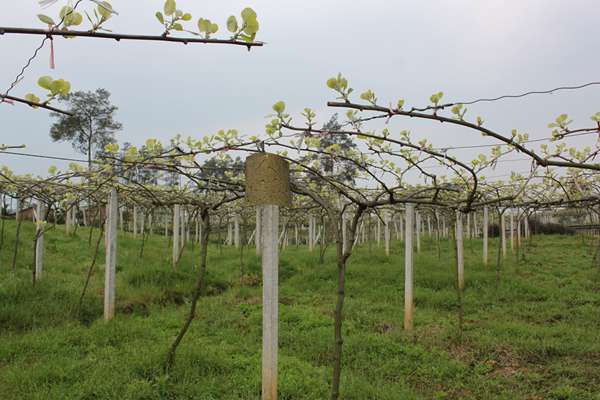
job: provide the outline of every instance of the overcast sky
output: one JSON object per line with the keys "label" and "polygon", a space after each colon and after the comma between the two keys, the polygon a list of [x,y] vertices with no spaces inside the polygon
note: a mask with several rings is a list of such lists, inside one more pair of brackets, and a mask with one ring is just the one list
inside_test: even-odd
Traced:
{"label": "overcast sky", "polygon": [[[223,22],[249,5],[256,10],[261,26],[258,38],[268,44],[249,52],[240,47],[98,40],[94,39],[55,40],[57,70],[49,70],[49,48],[43,50],[12,95],[22,96],[31,91],[42,95],[35,82],[42,74],[70,80],[74,90],[108,89],[119,110],[117,118],[125,126],[118,139],[140,145],[150,136],[165,141],[176,135],[200,137],[223,128],[235,128],[248,135],[261,134],[273,102],[284,99],[294,115],[307,106],[315,109],[322,124],[335,110],[327,110],[325,102],[336,97],[324,84],[327,78],[341,71],[357,91],[373,88],[383,105],[403,97],[408,105],[427,105],[430,94],[442,90],[447,101],[472,99],[600,80],[600,26],[598,19],[600,4],[597,0],[560,0],[346,1],[323,0],[291,1],[252,0],[239,1],[179,0],[177,7],[198,17],[207,17],[221,25],[220,37],[227,37]],[[586,89],[470,107],[468,116],[483,115],[487,126],[506,133],[515,127],[535,138],[548,137],[547,123],[566,111],[580,128],[591,126],[590,116],[600,110],[600,85]],[[48,131],[52,121],[47,111],[0,104],[0,143],[27,145],[26,152],[75,157],[70,145],[51,142]],[[113,6],[120,14],[106,26],[118,33],[161,34],[161,28],[153,14],[162,7],[162,0],[113,0]],[[41,40],[38,36],[0,35],[0,92],[5,90]],[[394,131],[409,127],[415,137],[427,137],[436,147],[492,143],[478,134],[429,122],[400,120],[393,124]],[[41,12],[55,17],[58,5],[41,11],[36,0],[2,1],[0,24],[4,26],[43,27],[35,15]],[[66,163],[2,155],[0,161],[19,173],[45,174],[50,165],[64,167]],[[497,174],[527,170],[526,162],[503,163]],[[453,153],[470,160],[478,151],[464,150]],[[577,139],[579,145],[595,143],[593,135]]]}

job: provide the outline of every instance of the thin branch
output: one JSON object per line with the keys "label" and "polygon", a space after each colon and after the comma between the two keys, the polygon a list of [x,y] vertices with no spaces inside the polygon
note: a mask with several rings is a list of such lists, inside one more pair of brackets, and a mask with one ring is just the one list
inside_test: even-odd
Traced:
{"label": "thin branch", "polygon": [[0,27],[0,35],[9,34],[43,35],[47,37],[53,37],[57,36],[68,37],[83,37],[107,39],[113,39],[117,41],[124,40],[174,42],[185,44],[192,43],[215,44],[224,44],[244,46],[248,48],[263,46],[264,42],[247,42],[238,40],[224,39],[188,38],[183,38],[160,35],[146,35],[124,34],[111,33],[87,31],[54,31],[42,29],[9,27]]}
{"label": "thin branch", "polygon": [[70,112],[66,111],[47,105],[47,104],[31,102],[31,101],[16,97],[8,95],[4,95],[0,94],[0,99],[1,99],[0,103],[7,102],[6,100],[17,102],[29,105],[30,107],[37,108],[41,108],[45,109],[62,114],[70,116],[74,116],[74,114]]}

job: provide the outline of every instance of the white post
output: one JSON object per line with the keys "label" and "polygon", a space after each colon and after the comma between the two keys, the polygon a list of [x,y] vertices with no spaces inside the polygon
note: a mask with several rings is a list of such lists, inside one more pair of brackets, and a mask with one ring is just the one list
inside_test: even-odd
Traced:
{"label": "white post", "polygon": [[404,241],[405,232],[404,231],[404,218],[402,214],[399,215],[399,220],[400,240],[403,241]]}
{"label": "white post", "polygon": [[432,235],[431,218],[429,214],[427,216],[427,222],[428,236],[431,237]]}
{"label": "white post", "polygon": [[416,217],[416,236],[417,254],[420,254],[421,250],[421,216],[420,212],[416,211],[415,215]]}
{"label": "white post", "polygon": [[482,226],[483,234],[483,259],[484,265],[488,265],[488,227],[489,219],[488,208],[484,206],[483,213],[483,228]]}
{"label": "white post", "polygon": [[124,221],[123,215],[124,211],[123,208],[120,208],[119,211],[119,226],[121,231],[123,231],[123,219]]}
{"label": "white post", "polygon": [[172,234],[173,238],[172,255],[172,264],[173,268],[175,268],[179,257],[180,251],[179,239],[180,233],[180,205],[175,205],[173,215],[173,225]]}
{"label": "white post", "polygon": [[[70,235],[71,233],[71,225],[72,221],[71,216],[71,209],[73,208],[69,208],[66,210],[65,219],[65,231],[67,235]],[[17,205],[19,204],[17,201]]]}
{"label": "white post", "polygon": [[345,216],[346,215],[342,215],[342,228],[341,226],[342,232],[342,252],[345,253],[346,253],[347,249],[347,222]]}
{"label": "white post", "polygon": [[295,223],[294,227],[295,229],[295,233],[294,231],[295,237],[295,245],[298,246],[299,246],[299,234],[298,223]]}
{"label": "white post", "polygon": [[441,217],[442,221],[442,234],[441,236],[445,238],[447,237],[446,217],[444,216]]}
{"label": "white post", "polygon": [[36,210],[36,240],[35,275],[35,281],[39,281],[42,276],[43,267],[44,249],[44,229],[43,222],[44,220],[45,208],[42,202],[38,200]]}
{"label": "white post", "polygon": [[240,246],[240,232],[239,219],[239,215],[235,214],[234,217],[234,242],[235,248],[239,248]]}
{"label": "white post", "polygon": [[167,237],[168,235],[168,215],[169,217],[168,209],[167,211],[163,218],[162,217],[164,224],[164,236]]}
{"label": "white post", "polygon": [[414,204],[406,204],[405,225],[406,229],[405,236],[405,276],[404,299],[404,329],[408,331],[412,330],[413,326],[413,252],[414,218]]}
{"label": "white post", "polygon": [[233,225],[229,218],[228,217],[227,228],[228,226],[227,240],[226,242],[228,246],[231,246],[233,243]]}
{"label": "white post", "polygon": [[133,237],[136,238],[137,236],[138,230],[137,211],[137,207],[135,204],[133,207]]}
{"label": "white post", "polygon": [[514,216],[512,211],[511,209],[510,218],[510,242],[511,252],[514,252]]}
{"label": "white post", "polygon": [[464,258],[463,235],[463,215],[461,211],[457,211],[456,216],[456,245],[457,265],[457,269],[458,287],[461,292],[464,288]]}
{"label": "white post", "polygon": [[315,236],[314,227],[314,220],[313,216],[309,216],[308,233],[308,243],[309,251],[311,252],[313,251],[314,241],[314,234]]}
{"label": "white post", "polygon": [[118,203],[117,192],[115,188],[112,188],[109,196],[106,227],[106,255],[105,276],[104,299],[104,317],[105,321],[109,321],[114,317],[115,309],[115,287],[117,251],[117,223]]}
{"label": "white post", "polygon": [[385,249],[385,253],[389,258],[390,252],[390,216],[388,211],[386,210],[383,215],[384,219],[384,230]]}
{"label": "white post", "polygon": [[470,219],[471,213],[467,213],[466,216],[467,216],[466,225],[466,237],[467,239],[471,239],[471,222],[470,224],[471,217]]}
{"label": "white post", "polygon": [[255,240],[256,254],[259,255],[261,254],[261,241],[262,235],[261,220],[261,216],[260,209],[256,208],[256,218],[255,222],[256,226],[255,231]]}
{"label": "white post", "polygon": [[506,251],[507,249],[506,242],[505,215],[503,212],[500,218],[501,241],[502,251],[502,255],[505,259],[506,255]]}
{"label": "white post", "polygon": [[262,363],[262,400],[277,400],[277,372],[278,344],[278,246],[279,205],[261,205],[256,208],[261,210],[263,227],[263,247],[262,262],[263,284],[263,325],[262,330],[263,336]]}
{"label": "white post", "polygon": [[376,215],[377,221],[376,240],[378,248],[379,247],[381,243],[381,221],[378,215]]}
{"label": "white post", "polygon": [[179,236],[178,240],[179,246],[179,250],[178,257],[180,255],[184,246],[185,234],[184,236],[185,222],[185,211],[180,205],[179,207],[179,216],[178,214],[179,222],[179,228],[178,232]]}
{"label": "white post", "polygon": [[366,225],[365,221],[366,219],[364,215],[363,214],[361,225],[361,244],[364,244],[366,239],[365,237],[366,235]]}
{"label": "white post", "polygon": [[522,243],[521,236],[521,218],[518,218],[517,223],[517,247],[521,248],[521,241]]}

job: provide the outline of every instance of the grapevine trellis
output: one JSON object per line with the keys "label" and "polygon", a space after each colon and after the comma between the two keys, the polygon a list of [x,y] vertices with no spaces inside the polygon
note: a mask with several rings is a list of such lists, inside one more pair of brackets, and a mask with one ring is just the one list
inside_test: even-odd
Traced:
{"label": "grapevine trellis", "polygon": [[[483,117],[468,118],[466,105],[482,101],[500,101],[503,97],[466,102],[442,103],[443,93],[432,94],[429,105],[408,108],[402,99],[393,106],[382,106],[371,89],[360,94],[361,103],[352,101],[353,90],[340,74],[326,82],[339,98],[327,104],[333,109],[346,109],[346,119],[339,130],[316,129],[317,113],[307,108],[301,112],[303,123],[295,122],[283,101],[276,102],[264,136],[246,136],[232,129],[197,138],[176,137],[167,145],[150,138],[142,151],[133,146],[121,155],[117,144],[110,144],[89,170],[74,163],[65,172],[52,168],[47,177],[18,176],[5,167],[0,171],[0,190],[4,215],[4,198],[15,198],[17,226],[13,268],[19,253],[21,216],[25,203],[34,205],[35,236],[32,269],[33,284],[43,278],[44,236],[63,222],[67,233],[74,234],[78,225],[90,226],[89,245],[94,228],[101,230],[80,296],[80,309],[104,238],[105,264],[104,317],[109,322],[115,315],[118,232],[126,232],[139,241],[141,259],[148,234],[162,234],[170,238],[170,267],[176,270],[187,245],[200,247],[198,273],[188,314],[168,350],[164,369],[172,368],[177,350],[197,314],[197,304],[206,293],[207,249],[211,238],[219,245],[240,248],[240,285],[244,285],[244,249],[253,245],[263,266],[263,399],[277,399],[278,307],[278,254],[290,246],[305,246],[310,253],[318,253],[321,264],[327,246],[335,246],[337,276],[331,390],[331,399],[339,399],[342,375],[344,306],[347,268],[356,245],[380,246],[388,257],[395,241],[404,243],[404,330],[414,330],[414,253],[420,253],[424,235],[434,240],[438,258],[442,258],[440,242],[450,240],[454,251],[459,330],[462,335],[465,312],[461,304],[465,288],[464,240],[482,238],[482,263],[490,264],[490,234],[493,224],[499,237],[495,272],[497,285],[501,284],[502,262],[511,250],[518,260],[523,257],[534,221],[551,219],[557,210],[581,212],[593,223],[600,221],[598,142],[580,150],[568,145],[569,138],[600,133],[600,112],[591,116],[592,126],[573,128],[566,113],[551,121],[548,142],[535,149],[528,134],[514,130],[507,134],[486,126]],[[96,2],[89,32],[69,29],[82,23],[79,1],[61,10],[59,23],[44,15],[38,17],[49,29],[0,27],[0,34],[43,35],[42,46],[56,37],[82,37],[106,39],[241,45],[249,48],[263,44],[254,40],[259,27],[253,10],[242,10],[242,24],[233,16],[226,21],[231,39],[213,39],[218,27],[201,17],[195,37],[177,37],[172,33],[187,31],[182,24],[192,19],[191,15],[177,9],[174,1],[168,0],[156,16],[164,30],[158,37],[101,32],[116,12],[108,1]],[[452,155],[451,148],[436,148],[426,139],[415,140],[410,131],[393,132],[387,125],[382,128],[368,125],[403,117],[442,123],[480,134],[494,141],[489,154],[469,160]],[[1,96],[2,102],[13,101],[68,114],[48,103],[71,92],[69,82],[42,76],[38,85],[49,92],[46,102],[32,94],[20,99],[9,94],[15,83]],[[526,174],[513,173],[504,181],[484,177],[516,152],[532,163]],[[211,168],[201,164],[200,157],[230,163],[231,154],[250,156],[245,172],[239,167]],[[139,170],[177,176],[178,184],[167,185],[138,179]],[[358,143],[358,147],[322,146],[323,138],[346,136]],[[324,171],[323,160],[348,166],[353,171],[350,182],[343,170]],[[597,266],[600,270],[600,241],[595,245]],[[6,152],[16,146],[2,146],[0,150]],[[29,62],[14,82],[19,81]]]}

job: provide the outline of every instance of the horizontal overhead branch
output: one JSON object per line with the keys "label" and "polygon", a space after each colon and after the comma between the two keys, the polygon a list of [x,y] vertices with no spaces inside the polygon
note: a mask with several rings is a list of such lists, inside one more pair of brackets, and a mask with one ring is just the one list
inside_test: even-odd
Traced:
{"label": "horizontal overhead branch", "polygon": [[491,137],[513,147],[518,151],[529,156],[539,165],[543,167],[553,166],[600,171],[600,164],[578,163],[576,162],[552,160],[542,157],[532,150],[527,148],[513,139],[512,137],[507,137],[495,132],[480,125],[457,119],[440,116],[434,113],[433,114],[411,111],[405,111],[401,109],[397,109],[387,108],[375,105],[358,104],[347,102],[330,101],[326,104],[330,107],[353,109],[361,111],[370,111],[379,112],[389,117],[396,116],[401,116],[431,120],[466,127],[478,131],[486,136]]}
{"label": "horizontal overhead branch", "polygon": [[171,42],[186,44],[190,43],[213,44],[220,44],[244,46],[248,48],[264,46],[262,42],[247,42],[239,40],[223,39],[189,38],[184,38],[161,35],[145,35],[123,34],[99,32],[87,31],[66,31],[26,28],[7,27],[0,27],[0,35],[9,34],[41,35],[48,37],[62,36],[63,37],[82,37],[106,39],[112,39],[117,41],[124,40],[150,41]]}

